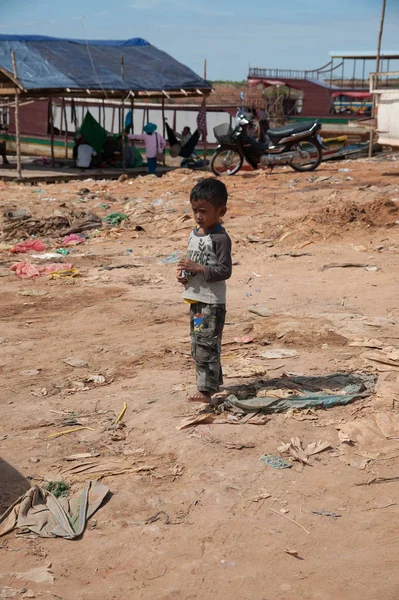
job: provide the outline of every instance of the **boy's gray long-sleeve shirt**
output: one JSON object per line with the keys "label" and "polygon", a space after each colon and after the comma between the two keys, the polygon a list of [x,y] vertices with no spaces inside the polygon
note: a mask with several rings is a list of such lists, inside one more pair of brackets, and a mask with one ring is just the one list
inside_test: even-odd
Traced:
{"label": "boy's gray long-sleeve shirt", "polygon": [[207,304],[225,304],[226,300],[226,280],[230,278],[232,271],[231,241],[227,233],[223,227],[219,224],[213,231],[208,234],[201,234],[195,229],[191,232],[189,237],[187,254],[188,258],[195,262],[204,266],[205,270],[204,274],[197,274],[189,275],[184,294],[184,299],[189,301],[200,302]]}

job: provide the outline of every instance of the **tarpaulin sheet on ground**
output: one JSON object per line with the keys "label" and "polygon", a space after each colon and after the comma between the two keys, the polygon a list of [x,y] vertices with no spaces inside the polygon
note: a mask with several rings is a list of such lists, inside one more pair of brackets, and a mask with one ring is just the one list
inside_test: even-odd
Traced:
{"label": "tarpaulin sheet on ground", "polygon": [[240,409],[244,412],[250,412],[259,411],[267,413],[277,413],[292,409],[319,408],[328,408],[338,405],[345,405],[357,398],[369,396],[373,392],[376,379],[374,375],[355,373],[337,373],[331,375],[316,377],[290,377],[286,375],[280,378],[264,382],[259,388],[265,391],[262,397],[251,397],[240,399],[233,395],[229,396],[223,405],[227,408],[232,407]]}
{"label": "tarpaulin sheet on ground", "polygon": [[53,494],[39,486],[35,486],[29,490],[10,507],[0,518],[0,536],[5,535],[15,529],[42,537],[62,537],[66,539],[74,539],[79,537],[83,534],[87,520],[100,506],[109,492],[108,487],[98,481],[88,481],[82,491],[69,500],[65,498],[56,498]]}
{"label": "tarpaulin sheet on ground", "polygon": [[[211,85],[184,65],[141,38],[135,38],[123,41],[103,40],[93,40],[89,41],[58,38],[43,36],[0,35],[0,67],[13,74],[11,51],[15,52],[18,78],[25,90],[52,89],[76,89],[149,91],[202,89],[206,88],[211,90]],[[120,56],[124,56],[124,68],[122,73]]]}

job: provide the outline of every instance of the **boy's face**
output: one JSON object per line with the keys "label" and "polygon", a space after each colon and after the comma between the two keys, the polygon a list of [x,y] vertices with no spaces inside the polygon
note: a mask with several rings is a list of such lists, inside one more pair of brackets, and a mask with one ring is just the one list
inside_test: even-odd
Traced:
{"label": "boy's face", "polygon": [[217,208],[209,202],[205,200],[199,200],[195,201],[191,201],[191,205],[193,210],[194,216],[196,222],[205,233],[213,229],[219,223],[221,218],[226,214],[226,206],[221,207]]}

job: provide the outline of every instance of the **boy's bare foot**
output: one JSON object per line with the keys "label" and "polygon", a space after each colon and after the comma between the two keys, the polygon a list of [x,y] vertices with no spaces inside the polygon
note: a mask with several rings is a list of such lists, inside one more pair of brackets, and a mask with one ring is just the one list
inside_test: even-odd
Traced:
{"label": "boy's bare foot", "polygon": [[189,395],[188,398],[189,401],[192,402],[211,403],[211,394],[209,393],[198,391],[194,393]]}

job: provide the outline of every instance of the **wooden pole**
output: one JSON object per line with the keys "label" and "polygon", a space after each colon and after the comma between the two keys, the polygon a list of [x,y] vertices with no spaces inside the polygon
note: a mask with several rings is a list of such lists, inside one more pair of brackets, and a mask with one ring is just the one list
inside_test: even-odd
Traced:
{"label": "wooden pole", "polygon": [[60,124],[59,135],[61,136],[63,131],[64,119],[64,98],[62,98],[61,101],[61,111]]}
{"label": "wooden pole", "polygon": [[[15,118],[16,140],[16,148],[17,164],[17,168],[18,178],[21,179],[22,177],[21,149],[20,127],[19,112],[19,90],[16,86],[15,91]],[[17,71],[16,60],[14,51],[11,51],[12,62],[14,74],[14,76],[17,80]]]}
{"label": "wooden pole", "polygon": [[115,132],[114,131],[115,117],[115,107],[113,107],[112,110],[112,114],[111,129],[111,133]]}
{"label": "wooden pole", "polygon": [[173,131],[176,132],[177,120],[177,111],[175,108],[174,112],[173,123]]}
{"label": "wooden pole", "polygon": [[106,126],[106,120],[105,111],[105,107],[104,98],[102,101],[102,106],[103,122],[103,127],[105,130]]}
{"label": "wooden pole", "polygon": [[134,132],[134,98],[132,95],[131,100],[131,129],[132,135]]}
{"label": "wooden pole", "polygon": [[65,98],[63,98],[63,106],[64,116],[65,126],[64,139],[65,155],[66,160],[68,157],[68,130],[67,113],[65,101]]}
{"label": "wooden pole", "polygon": [[125,171],[126,168],[126,158],[125,137],[124,135],[125,131],[125,126],[124,103],[124,99],[122,100],[121,115],[121,128],[120,132],[122,136],[121,140],[122,158],[122,166]]}
{"label": "wooden pole", "polygon": [[[166,98],[162,97],[162,122],[163,126],[162,130],[163,132],[163,138],[165,138],[165,128],[166,130],[165,123],[165,99]],[[163,161],[163,166],[165,166],[166,160],[166,155],[164,150],[163,154],[163,158],[162,163]]]}
{"label": "wooden pole", "polygon": [[[203,137],[203,141],[204,143],[203,148],[204,152],[203,153],[204,169],[206,169],[207,151],[207,135],[206,133]],[[207,75],[207,61],[205,58],[204,63],[204,78],[206,81]],[[203,104],[205,111],[205,121],[206,119],[206,97],[204,97]]]}
{"label": "wooden pole", "polygon": [[53,107],[52,96],[50,96],[49,99],[49,112],[50,124],[51,144],[51,161],[53,168],[54,166],[54,122]]}
{"label": "wooden pole", "polygon": [[[383,33],[385,16],[386,4],[386,0],[382,0],[382,7],[380,25],[378,37],[377,49],[376,64],[376,85],[378,88],[378,75],[380,67],[381,50],[382,38]],[[370,133],[369,148],[368,156],[371,157],[373,156],[374,132],[374,126]],[[377,95],[373,94],[372,110],[372,114],[373,124],[376,117],[376,96]]]}

